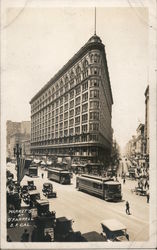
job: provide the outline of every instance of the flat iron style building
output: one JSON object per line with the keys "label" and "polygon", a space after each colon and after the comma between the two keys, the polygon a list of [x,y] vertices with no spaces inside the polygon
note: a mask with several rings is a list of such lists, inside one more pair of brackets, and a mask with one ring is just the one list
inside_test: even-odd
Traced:
{"label": "flat iron style building", "polygon": [[112,143],[112,129],[111,124],[113,100],[104,45],[101,40],[97,35],[93,35],[89,40],[61,69],[30,101],[31,109],[31,151],[33,155],[39,155],[60,156],[62,157],[71,156],[74,161],[96,162],[99,161],[104,162],[109,157]]}

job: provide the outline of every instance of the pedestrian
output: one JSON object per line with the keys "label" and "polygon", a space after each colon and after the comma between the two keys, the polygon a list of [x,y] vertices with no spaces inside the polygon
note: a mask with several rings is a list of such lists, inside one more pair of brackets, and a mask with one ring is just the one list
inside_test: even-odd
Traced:
{"label": "pedestrian", "polygon": [[21,242],[28,242],[29,240],[29,234],[26,228],[24,231],[24,232],[21,237]]}
{"label": "pedestrian", "polygon": [[43,180],[44,174],[43,172],[41,175]]}
{"label": "pedestrian", "polygon": [[125,177],[123,180],[123,184],[125,184]]}
{"label": "pedestrian", "polygon": [[12,242],[12,241],[9,235],[7,235],[7,240],[8,242]]}
{"label": "pedestrian", "polygon": [[44,237],[44,241],[47,242],[51,242],[51,237],[47,231],[46,234]]}
{"label": "pedestrian", "polygon": [[31,242],[38,242],[38,234],[37,227],[35,224],[34,226],[31,237]]}
{"label": "pedestrian", "polygon": [[126,214],[130,215],[130,206],[128,200],[126,203]]}
{"label": "pedestrian", "polygon": [[147,192],[147,203],[149,203],[149,189]]}

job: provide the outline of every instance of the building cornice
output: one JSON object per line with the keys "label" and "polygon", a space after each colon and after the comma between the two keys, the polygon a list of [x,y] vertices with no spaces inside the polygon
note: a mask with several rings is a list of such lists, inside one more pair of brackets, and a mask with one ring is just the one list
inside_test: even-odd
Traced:
{"label": "building cornice", "polygon": [[73,56],[49,81],[43,86],[35,96],[31,99],[30,104],[34,101],[46,90],[54,83],[60,78],[74,65],[78,62],[80,58],[84,56],[88,51],[90,51],[94,49],[98,49],[103,52],[103,56],[105,65],[106,73],[107,71],[107,76],[109,84],[110,93],[111,95],[112,101],[113,103],[112,93],[110,84],[110,80],[109,76],[107,63],[105,51],[104,46],[105,45],[100,42],[95,42],[91,41],[91,43],[89,38],[89,41]]}

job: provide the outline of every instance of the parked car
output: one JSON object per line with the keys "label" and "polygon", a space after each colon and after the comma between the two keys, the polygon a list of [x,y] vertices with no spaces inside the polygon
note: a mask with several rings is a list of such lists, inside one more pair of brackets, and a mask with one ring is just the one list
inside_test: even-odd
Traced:
{"label": "parked car", "polygon": [[128,241],[129,239],[129,235],[128,235],[126,226],[122,224],[122,223],[115,219],[111,219],[107,220],[103,220],[101,223],[102,229],[102,234],[105,238],[106,236],[107,241]]}
{"label": "parked car", "polygon": [[34,185],[34,181],[27,181],[29,191],[30,190],[36,190],[36,186]]}
{"label": "parked car", "polygon": [[43,189],[42,190],[44,195],[48,198],[56,198],[57,194],[56,196],[56,192],[53,192],[53,185],[50,183],[44,183],[43,185]]}

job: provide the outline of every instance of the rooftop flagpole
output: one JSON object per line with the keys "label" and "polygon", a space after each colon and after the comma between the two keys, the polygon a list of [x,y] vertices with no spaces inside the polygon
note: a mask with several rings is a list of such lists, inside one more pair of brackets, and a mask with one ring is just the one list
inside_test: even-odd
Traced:
{"label": "rooftop flagpole", "polygon": [[94,35],[96,35],[96,6],[95,8],[95,13],[94,26]]}

